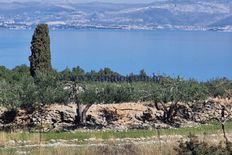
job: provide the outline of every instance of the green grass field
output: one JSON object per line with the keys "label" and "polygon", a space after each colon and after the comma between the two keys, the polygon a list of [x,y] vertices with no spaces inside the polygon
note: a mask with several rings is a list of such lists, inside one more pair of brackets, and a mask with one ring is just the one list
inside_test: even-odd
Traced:
{"label": "green grass field", "polygon": [[[30,154],[31,155],[54,155],[52,154],[61,155],[109,155],[155,155],[170,155],[175,154],[175,150],[173,148],[177,146],[181,136],[182,137],[187,137],[191,133],[197,135],[203,139],[204,136],[208,142],[217,143],[224,140],[223,138],[220,124],[214,123],[208,125],[203,125],[196,127],[183,128],[171,129],[149,130],[138,130],[118,131],[108,130],[110,131],[83,130],[79,130],[71,132],[59,132],[35,133],[20,132],[12,133],[0,132],[0,155]],[[226,132],[230,135],[232,132],[232,122],[228,122],[226,125]],[[13,145],[9,144],[10,141],[14,141],[16,143]],[[19,142],[26,141],[31,142],[24,144]],[[159,138],[159,134],[162,140],[157,140]],[[62,142],[57,144],[56,146],[56,142]]]}
{"label": "green grass field", "polygon": [[[190,133],[199,135],[204,134],[213,134],[222,133],[220,124],[214,123],[215,124],[205,125],[201,125],[197,127],[179,128],[166,129],[152,130],[136,130],[118,131],[108,130],[104,131],[100,130],[101,131],[89,130],[79,130],[71,132],[55,132],[37,133],[19,132],[15,133],[11,133],[1,132],[0,135],[0,142],[4,143],[5,142],[12,140],[19,141],[29,141],[27,140],[33,141],[37,141],[41,138],[42,142],[44,142],[52,140],[57,140],[61,139],[66,140],[78,139],[78,141],[82,141],[91,138],[106,140],[109,139],[113,139],[120,138],[118,139],[129,138],[141,138],[141,137],[145,138],[152,137],[160,135],[179,135],[186,136]],[[226,131],[231,133],[232,129],[232,122],[230,122],[226,124]]]}

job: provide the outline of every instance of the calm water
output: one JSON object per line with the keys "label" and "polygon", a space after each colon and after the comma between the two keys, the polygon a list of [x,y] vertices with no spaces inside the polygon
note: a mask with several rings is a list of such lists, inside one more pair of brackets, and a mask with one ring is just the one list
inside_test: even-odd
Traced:
{"label": "calm water", "polygon": [[[206,32],[194,32],[172,31],[137,31],[115,30],[59,30],[59,31],[50,31],[52,54],[52,64],[55,69],[61,70],[67,67],[73,67],[78,65],[88,71],[92,69],[98,70],[104,67],[109,67],[118,72],[125,74],[132,72],[136,73],[143,68],[150,74],[154,73],[165,74],[173,76],[181,75],[186,78],[190,78],[191,77],[199,80],[203,80],[225,76],[232,79],[232,33]],[[30,43],[33,31],[27,31],[0,30],[0,65],[4,65],[11,68],[21,64],[28,64],[28,57],[30,54]]]}

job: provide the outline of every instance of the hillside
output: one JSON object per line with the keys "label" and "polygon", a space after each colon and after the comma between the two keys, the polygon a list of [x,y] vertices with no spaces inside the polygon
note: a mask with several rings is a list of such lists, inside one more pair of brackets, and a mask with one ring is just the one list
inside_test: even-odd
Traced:
{"label": "hillside", "polygon": [[200,0],[196,1],[186,1],[170,0],[168,1],[157,1],[147,4],[129,4],[107,3],[94,2],[88,3],[52,2],[46,3],[32,2],[18,3],[14,2],[10,3],[0,3],[0,27],[18,29],[28,29],[33,27],[38,23],[44,22],[49,24],[52,28],[56,29],[79,28],[106,28],[129,29],[172,29],[195,30],[226,29],[224,30],[231,31],[231,22],[225,22],[225,20],[230,21],[231,11],[231,2],[226,0],[218,1],[217,0],[213,1]]}

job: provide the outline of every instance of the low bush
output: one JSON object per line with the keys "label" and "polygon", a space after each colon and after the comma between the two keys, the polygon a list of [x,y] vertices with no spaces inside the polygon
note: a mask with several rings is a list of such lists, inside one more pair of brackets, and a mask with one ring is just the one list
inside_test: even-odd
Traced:
{"label": "low bush", "polygon": [[220,144],[216,145],[209,145],[208,143],[199,141],[198,137],[194,135],[189,135],[189,140],[185,141],[180,141],[178,147],[176,148],[175,149],[178,155],[231,155],[232,153],[232,143],[230,142],[229,142],[226,144],[225,145],[222,141]]}

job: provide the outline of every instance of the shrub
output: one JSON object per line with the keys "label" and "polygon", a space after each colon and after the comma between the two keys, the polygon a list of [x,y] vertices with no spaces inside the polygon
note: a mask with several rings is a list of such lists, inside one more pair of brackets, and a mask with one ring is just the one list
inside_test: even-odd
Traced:
{"label": "shrub", "polygon": [[205,83],[205,84],[209,91],[211,96],[216,97],[231,97],[232,95],[232,84],[231,80],[230,80],[226,78],[220,78],[222,79],[217,79],[211,80]]}
{"label": "shrub", "polygon": [[18,85],[13,84],[8,82],[5,80],[0,80],[0,104],[6,107],[13,108],[20,106],[21,103],[19,94],[20,88],[20,86]]}
{"label": "shrub", "polygon": [[225,145],[224,146],[222,142],[218,145],[209,145],[208,143],[204,142],[200,142],[197,136],[191,135],[190,133],[189,138],[190,139],[184,142],[183,140],[179,142],[179,146],[176,148],[175,149],[178,155],[228,155],[232,154],[232,147],[231,143]]}
{"label": "shrub", "polygon": [[134,90],[133,86],[132,86],[129,84],[117,84],[113,85],[107,85],[99,90],[100,100],[103,103],[113,103],[128,102],[133,100]]}
{"label": "shrub", "polygon": [[37,74],[36,78],[33,80],[35,80],[36,90],[33,92],[36,93],[37,98],[36,99],[33,103],[51,104],[54,103],[67,103],[68,101],[69,96],[68,92],[64,90],[62,83],[58,80],[57,81],[57,77],[55,74],[49,73],[51,74]]}
{"label": "shrub", "polygon": [[157,102],[161,102],[165,103],[170,102],[182,102],[186,103],[191,102],[195,102],[199,100],[203,100],[207,98],[208,94],[208,91],[206,87],[200,83],[196,82],[198,81],[191,80],[187,81],[179,79],[177,79],[171,82],[162,83],[161,85],[158,85],[154,91],[154,101]]}

